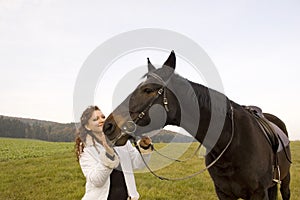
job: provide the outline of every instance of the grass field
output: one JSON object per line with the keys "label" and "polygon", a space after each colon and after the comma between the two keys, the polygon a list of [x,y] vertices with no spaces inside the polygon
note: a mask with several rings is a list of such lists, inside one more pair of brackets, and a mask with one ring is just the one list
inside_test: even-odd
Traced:
{"label": "grass field", "polygon": [[[14,139],[0,138],[0,200],[23,200],[27,199],[50,200],[58,199],[71,200],[81,199],[84,193],[84,188],[85,180],[82,174],[73,152],[74,143],[53,143],[34,140]],[[136,178],[138,189],[141,195],[141,200],[186,199],[204,200],[217,199],[213,186],[212,181],[207,172],[202,174],[188,180],[172,182],[160,180],[148,173],[137,173]],[[179,177],[191,174],[203,168],[203,159],[197,157],[184,163],[174,163],[157,171],[161,175],[172,177]],[[291,142],[292,150],[293,162],[291,171],[292,175],[291,189],[292,195],[292,199],[298,199],[300,195],[300,142]],[[186,158],[193,153],[198,144],[192,144],[183,156]],[[181,144],[177,144],[177,149],[184,148]],[[163,159],[153,155],[154,164],[156,159]],[[162,147],[162,145],[157,145],[157,148]]]}

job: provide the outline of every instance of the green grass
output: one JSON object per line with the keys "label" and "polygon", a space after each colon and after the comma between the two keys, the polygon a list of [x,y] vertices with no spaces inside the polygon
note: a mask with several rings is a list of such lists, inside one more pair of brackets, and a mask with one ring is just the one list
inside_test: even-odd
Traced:
{"label": "green grass", "polygon": [[[56,143],[34,140],[14,139],[0,138],[0,200],[8,200],[15,199],[20,200],[31,199],[47,199],[51,200],[58,199],[70,200],[79,199],[83,196],[85,180],[81,172],[79,165],[76,160],[73,149],[74,143]],[[217,199],[214,190],[212,181],[207,172],[187,180],[171,182],[160,180],[148,173],[136,173],[136,180],[141,196],[141,200],[186,199],[202,199],[204,200]],[[204,164],[203,159],[195,157],[195,158],[185,163],[174,163],[157,171],[161,175],[169,177],[182,177],[193,173],[203,168]],[[291,170],[292,176],[291,189],[292,195],[292,199],[297,199],[300,195],[300,142],[292,142],[292,148],[293,162]],[[192,144],[188,151],[182,156],[187,159],[196,148],[196,144]],[[177,152],[182,152],[186,147],[179,143],[176,147]],[[170,149],[164,148],[166,154],[177,156],[176,151],[170,151]],[[152,159],[163,159],[153,154]],[[152,167],[157,167],[157,162],[153,162]],[[156,148],[160,148],[164,145],[160,144]]]}
{"label": "green grass", "polygon": [[56,199],[80,199],[84,191],[84,178],[82,174],[73,152],[74,143],[53,143],[34,140],[12,139],[0,139],[1,144],[0,149],[0,180],[0,199],[6,200],[13,199],[19,200],[32,199],[47,199],[51,200]]}

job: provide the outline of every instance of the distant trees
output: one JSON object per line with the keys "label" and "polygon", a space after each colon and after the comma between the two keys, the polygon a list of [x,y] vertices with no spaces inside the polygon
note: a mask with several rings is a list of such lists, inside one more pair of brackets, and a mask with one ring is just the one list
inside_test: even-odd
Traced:
{"label": "distant trees", "polygon": [[[45,121],[31,119],[17,118],[12,117],[0,116],[0,137],[25,138],[37,139],[41,140],[57,142],[73,142],[75,139],[75,134],[76,128],[75,123],[67,123],[67,124]],[[177,142],[190,142],[194,141],[194,138],[183,135],[170,131],[162,129],[158,133],[151,137],[153,142],[157,143],[162,142],[162,143]]]}
{"label": "distant trees", "polygon": [[0,137],[23,138],[27,138],[59,142],[65,142],[74,141],[75,125],[74,123],[66,124],[54,123],[46,122],[42,122],[38,120],[30,120],[30,122],[25,122],[16,118],[0,116]]}
{"label": "distant trees", "polygon": [[14,119],[5,119],[2,115],[0,118],[0,136],[6,137],[23,138],[25,137],[26,133],[26,125],[18,120]]}

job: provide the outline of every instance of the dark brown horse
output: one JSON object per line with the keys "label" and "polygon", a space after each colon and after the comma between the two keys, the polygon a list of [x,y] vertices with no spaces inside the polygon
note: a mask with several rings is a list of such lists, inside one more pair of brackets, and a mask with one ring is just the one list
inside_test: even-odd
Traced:
{"label": "dark brown horse", "polygon": [[[238,198],[255,200],[266,199],[277,199],[277,185],[273,180],[275,175],[280,178],[281,182],[280,189],[283,200],[290,199],[290,191],[289,187],[290,179],[290,164],[289,160],[290,156],[290,151],[289,146],[285,147],[283,151],[275,153],[264,133],[255,116],[242,106],[230,100],[224,95],[203,85],[192,82],[174,73],[176,62],[175,54],[173,50],[169,57],[162,67],[157,69],[148,61],[148,72],[146,76],[146,80],[137,87],[108,117],[104,126],[104,131],[107,137],[116,145],[123,145],[129,138],[133,137],[137,134],[145,133],[149,131],[159,129],[167,125],[174,125],[182,127],[185,129],[207,148],[206,165],[216,161],[208,170],[213,180],[216,192],[219,198],[223,200],[233,200]],[[287,135],[287,131],[285,125],[280,119],[273,115],[264,113],[264,115],[267,119],[275,124]],[[274,168],[277,162],[280,167]],[[280,175],[275,172],[280,169]]]}

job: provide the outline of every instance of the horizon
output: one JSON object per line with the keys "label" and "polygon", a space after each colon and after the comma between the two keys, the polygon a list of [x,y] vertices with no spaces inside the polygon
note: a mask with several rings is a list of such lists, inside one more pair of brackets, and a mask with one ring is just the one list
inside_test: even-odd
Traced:
{"label": "horizon", "polygon": [[[195,139],[191,142],[198,142],[195,138],[182,128],[181,127],[173,126],[168,125],[162,129],[159,130],[171,131],[173,133],[179,134],[185,136],[187,136]],[[0,113],[0,116],[11,118],[15,118],[20,119],[18,118],[24,119],[40,121],[47,122],[62,124],[76,124],[81,122],[61,122],[45,120],[41,119],[29,118],[20,117],[10,116],[1,115]],[[300,139],[293,139],[289,138],[291,142],[292,141],[300,141]],[[154,129],[154,131],[150,131],[149,133],[154,132],[156,131]]]}

